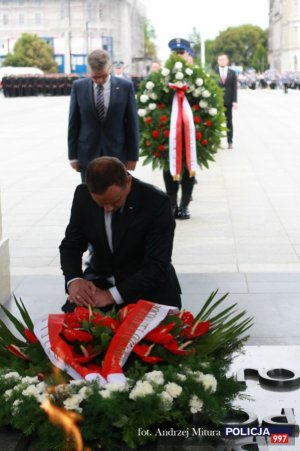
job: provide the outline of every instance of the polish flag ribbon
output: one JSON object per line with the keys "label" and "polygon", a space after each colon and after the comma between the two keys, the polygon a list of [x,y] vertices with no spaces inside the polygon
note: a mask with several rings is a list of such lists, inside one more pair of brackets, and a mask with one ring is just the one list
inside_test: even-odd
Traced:
{"label": "polish flag ribbon", "polygon": [[170,125],[169,148],[169,168],[174,180],[179,180],[182,169],[183,155],[184,153],[187,168],[191,177],[195,176],[197,165],[196,142],[196,137],[193,113],[185,94],[188,85],[184,84],[181,88],[175,84],[169,83],[170,88],[176,91],[173,98]]}
{"label": "polish flag ribbon", "polygon": [[39,340],[52,364],[62,370],[68,373],[71,377],[75,379],[96,380],[100,386],[104,386],[109,382],[126,383],[126,378],[123,373],[122,368],[126,362],[134,346],[142,340],[144,336],[160,324],[169,313],[177,313],[179,310],[175,307],[158,304],[143,300],[139,300],[129,312],[113,337],[107,350],[101,366],[97,367],[94,364],[92,369],[79,363],[75,360],[72,352],[67,342],[62,339],[60,335],[63,329],[65,315],[61,314],[47,315],[35,321],[34,328],[34,333]]}

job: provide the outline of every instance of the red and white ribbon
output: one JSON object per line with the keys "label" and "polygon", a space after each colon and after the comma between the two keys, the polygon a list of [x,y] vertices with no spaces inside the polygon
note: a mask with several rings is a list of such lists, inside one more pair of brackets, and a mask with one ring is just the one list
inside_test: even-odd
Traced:
{"label": "red and white ribbon", "polygon": [[179,180],[182,169],[183,153],[185,154],[186,165],[191,177],[195,175],[197,166],[196,141],[196,137],[193,113],[185,94],[187,89],[187,85],[179,87],[175,84],[169,83],[170,88],[176,90],[173,98],[170,125],[169,148],[169,166],[171,174],[175,180]]}
{"label": "red and white ribbon", "polygon": [[103,386],[108,382],[113,382],[126,383],[126,378],[123,373],[122,368],[126,362],[134,346],[146,335],[158,325],[170,313],[175,313],[179,310],[175,307],[157,304],[144,300],[140,300],[129,312],[115,334],[108,348],[101,368],[96,371],[94,366],[92,371],[75,361],[71,351],[67,343],[59,336],[63,328],[64,314],[52,315],[48,315],[36,321],[34,327],[35,334],[39,340],[53,365],[68,373],[72,378],[76,379],[97,380],[99,384]]}

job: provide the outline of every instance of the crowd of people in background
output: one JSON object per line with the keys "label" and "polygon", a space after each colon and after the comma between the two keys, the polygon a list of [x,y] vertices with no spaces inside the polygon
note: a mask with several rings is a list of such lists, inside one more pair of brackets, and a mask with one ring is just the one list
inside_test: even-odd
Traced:
{"label": "crowd of people in background", "polygon": [[238,78],[239,88],[244,89],[250,89],[254,90],[258,88],[265,89],[283,89],[287,93],[289,89],[300,89],[300,72],[287,71],[283,73],[280,73],[272,69],[267,70],[263,73],[257,72],[252,69],[238,74]]}

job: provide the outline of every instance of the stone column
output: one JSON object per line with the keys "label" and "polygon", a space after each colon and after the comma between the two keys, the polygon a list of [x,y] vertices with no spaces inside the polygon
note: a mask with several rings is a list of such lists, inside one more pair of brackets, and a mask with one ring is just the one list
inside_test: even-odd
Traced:
{"label": "stone column", "polygon": [[2,226],[1,203],[1,196],[0,198],[0,303],[2,304],[7,301],[10,297],[10,267],[9,254],[8,239],[2,238]]}

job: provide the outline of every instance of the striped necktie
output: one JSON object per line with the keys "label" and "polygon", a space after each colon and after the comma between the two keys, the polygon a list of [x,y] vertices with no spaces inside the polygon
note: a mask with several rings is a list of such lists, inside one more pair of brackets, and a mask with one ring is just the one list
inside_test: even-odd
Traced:
{"label": "striped necktie", "polygon": [[97,85],[96,98],[96,108],[100,121],[103,121],[105,115],[104,96],[104,89],[103,85]]}

